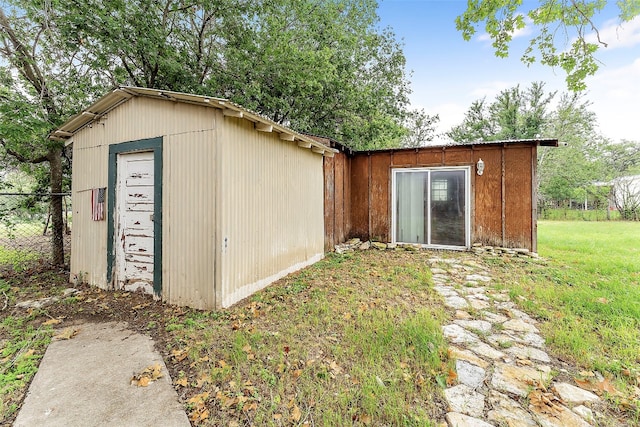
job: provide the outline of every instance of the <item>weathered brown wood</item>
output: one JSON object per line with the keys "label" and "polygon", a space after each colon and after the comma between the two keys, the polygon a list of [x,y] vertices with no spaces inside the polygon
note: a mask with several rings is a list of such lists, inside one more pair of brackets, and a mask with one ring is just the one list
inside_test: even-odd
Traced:
{"label": "weathered brown wood", "polygon": [[335,171],[335,157],[333,158],[324,157],[323,160],[324,182],[324,216],[325,242],[324,246],[326,251],[332,250],[335,245],[335,238],[334,234],[335,228],[335,181],[334,177]]}
{"label": "weathered brown wood", "polygon": [[351,171],[350,176],[351,184],[350,207],[350,213],[351,230],[350,237],[357,237],[363,239],[368,238],[369,222],[369,215],[368,202],[369,190],[368,186],[369,178],[369,171],[368,166],[369,156],[365,153],[357,155],[351,159]]}
{"label": "weathered brown wood", "polygon": [[390,185],[390,169],[391,157],[389,152],[384,152],[371,155],[371,183],[370,187],[371,191],[371,217],[370,238],[386,242],[390,240],[390,219],[389,215],[390,211],[390,195],[389,191]]}
{"label": "weathered brown wood", "polygon": [[455,165],[459,165],[470,164],[472,161],[472,154],[471,150],[472,146],[468,146],[464,147],[460,147],[450,148],[445,149],[444,154],[444,164],[450,166]]}
{"label": "weathered brown wood", "polygon": [[432,149],[421,149],[417,154],[417,165],[426,166],[441,166],[443,163],[443,153],[441,149],[436,150]]}
{"label": "weathered brown wood", "polygon": [[417,163],[417,150],[409,150],[405,151],[397,151],[393,153],[393,166],[415,166]]}
{"label": "weathered brown wood", "polygon": [[532,185],[531,152],[530,147],[511,146],[504,149],[505,157],[505,200],[505,246],[532,249],[531,232],[533,225],[531,214],[532,208]]}
{"label": "weathered brown wood", "polygon": [[[479,148],[474,150],[474,166],[472,170],[473,176],[473,193],[474,207],[472,229],[472,242],[482,243],[488,245],[497,245],[501,244],[501,235],[502,231],[501,222],[501,196],[502,192],[501,187],[501,149],[489,148]],[[475,164],[481,157],[485,165],[483,176],[477,176]]]}
{"label": "weathered brown wood", "polygon": [[345,241],[345,211],[344,188],[345,185],[344,180],[344,165],[346,157],[343,153],[339,153],[334,158],[334,197],[335,201],[334,206],[335,217],[334,222],[334,245]]}

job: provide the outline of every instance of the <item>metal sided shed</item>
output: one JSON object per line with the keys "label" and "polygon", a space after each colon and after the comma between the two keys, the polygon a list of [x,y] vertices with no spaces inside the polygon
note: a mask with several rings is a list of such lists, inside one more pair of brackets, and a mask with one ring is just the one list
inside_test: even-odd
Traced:
{"label": "metal sided shed", "polygon": [[530,139],[471,143],[462,145],[448,145],[417,148],[352,152],[334,141],[326,142],[340,151],[334,157],[325,159],[325,240],[329,248],[351,237],[386,242],[419,244],[427,247],[453,249],[468,249],[474,243],[537,250],[537,219],[536,170],[538,146],[558,146],[556,139]]}
{"label": "metal sided shed", "polygon": [[122,87],[113,90],[84,111],[70,119],[49,137],[64,140],[73,146],[72,194],[73,218],[71,261],[71,279],[107,289],[143,290],[170,303],[204,309],[227,307],[285,275],[322,259],[324,251],[323,183],[323,156],[333,156],[336,150],[223,99],[132,87]]}

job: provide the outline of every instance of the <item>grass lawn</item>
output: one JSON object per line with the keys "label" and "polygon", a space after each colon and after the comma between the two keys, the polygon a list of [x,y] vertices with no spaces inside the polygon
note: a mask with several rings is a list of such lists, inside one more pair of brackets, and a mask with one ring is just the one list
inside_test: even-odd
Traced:
{"label": "grass lawn", "polygon": [[570,222],[540,221],[538,225],[538,243],[540,255],[549,261],[544,265],[495,261],[495,267],[502,272],[502,283],[511,290],[511,297],[526,309],[544,320],[542,328],[547,342],[560,357],[577,363],[584,368],[615,376],[628,385],[633,387],[640,371],[640,222]]}
{"label": "grass lawn", "polygon": [[[327,256],[323,261],[281,280],[225,311],[206,312],[164,305],[144,295],[102,291],[81,285],[81,295],[65,298],[42,309],[27,311],[14,308],[16,301],[58,295],[68,286],[66,272],[17,272],[0,280],[0,418],[11,421],[55,329],[85,321],[126,321],[134,329],[153,337],[164,357],[181,400],[195,425],[316,425],[320,426],[371,425],[434,426],[448,411],[441,392],[450,376],[452,365],[440,327],[452,318],[433,289],[428,259],[435,256],[466,259],[475,255],[457,252],[369,251]],[[610,222],[539,222],[539,252],[546,260],[495,257],[475,258],[491,268],[496,287],[509,289],[512,300],[540,319],[539,326],[554,356],[577,365],[577,370],[559,375],[576,376],[581,370],[611,377],[622,394],[610,397],[614,419],[630,419],[631,426],[640,423],[640,408],[626,397],[636,395],[640,380],[640,223]]]}

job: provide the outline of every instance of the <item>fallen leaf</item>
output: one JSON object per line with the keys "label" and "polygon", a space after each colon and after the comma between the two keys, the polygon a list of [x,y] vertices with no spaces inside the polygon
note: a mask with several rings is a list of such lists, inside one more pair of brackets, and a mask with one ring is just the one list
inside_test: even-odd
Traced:
{"label": "fallen leaf", "polygon": [[454,385],[456,383],[458,374],[452,369],[449,369],[448,374],[446,380],[447,385],[450,386]]}
{"label": "fallen leaf", "polygon": [[296,379],[301,376],[302,372],[302,370],[298,369],[296,371],[295,369],[292,373],[293,378]]}
{"label": "fallen leaf", "polygon": [[131,384],[140,387],[147,387],[151,383],[156,380],[163,377],[162,371],[162,367],[159,362],[155,364],[144,369],[141,373],[134,375],[131,379]]}
{"label": "fallen leaf", "polygon": [[273,414],[273,418],[274,420],[278,420],[282,419],[282,414],[280,413],[275,413],[277,414]]}
{"label": "fallen leaf", "polygon": [[366,414],[363,414],[358,417],[360,421],[361,422],[366,425],[371,425],[372,421],[372,417],[371,416]]}
{"label": "fallen leaf", "polygon": [[350,320],[352,318],[352,314],[350,312],[346,312],[343,317],[346,320]]}
{"label": "fallen leaf", "polygon": [[188,355],[189,348],[186,348],[182,349],[173,349],[171,352],[171,357],[175,360],[173,361],[179,362],[183,361]]}
{"label": "fallen leaf", "polygon": [[63,330],[58,334],[53,337],[53,340],[68,340],[73,338],[78,334],[80,330],[69,327]]}
{"label": "fallen leaf", "polygon": [[41,324],[43,326],[55,325],[61,323],[62,321],[63,320],[53,318],[46,321]]}
{"label": "fallen leaf", "polygon": [[615,396],[620,396],[622,395],[610,382],[608,378],[606,378],[601,381],[595,384],[598,390],[602,391]]}
{"label": "fallen leaf", "polygon": [[186,376],[175,381],[175,384],[182,387],[186,387],[188,384],[188,378],[187,380]]}
{"label": "fallen leaf", "polygon": [[609,302],[606,298],[602,297],[595,300],[599,303],[604,304],[608,304]]}
{"label": "fallen leaf", "polygon": [[298,422],[300,419],[302,414],[298,406],[296,405],[295,404],[291,412],[291,418],[294,422]]}

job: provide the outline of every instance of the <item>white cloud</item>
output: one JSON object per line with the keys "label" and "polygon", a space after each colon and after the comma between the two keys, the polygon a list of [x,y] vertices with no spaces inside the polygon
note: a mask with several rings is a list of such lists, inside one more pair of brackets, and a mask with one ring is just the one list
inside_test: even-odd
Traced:
{"label": "white cloud", "polygon": [[[607,44],[607,49],[626,48],[640,44],[640,15],[631,20],[631,21],[620,23],[618,19],[607,20],[598,31],[599,37],[601,41]],[[592,32],[585,37],[585,40],[591,43],[599,44],[597,32]]]}
{"label": "white cloud", "polygon": [[640,141],[640,126],[638,126],[638,112],[640,108],[640,63],[640,56],[631,63],[624,66],[612,69],[601,68],[597,75],[587,80],[587,84],[589,88],[588,98],[593,102],[592,110],[596,113],[602,134],[607,137],[617,140],[624,139]]}
{"label": "white cloud", "polygon": [[[514,30],[511,35],[513,39],[530,36],[533,32],[533,23],[530,18],[526,17],[527,16],[521,15],[524,17],[525,25],[523,28]],[[478,40],[484,42],[489,42],[492,40],[490,35],[486,32],[481,34],[477,38]]]}

